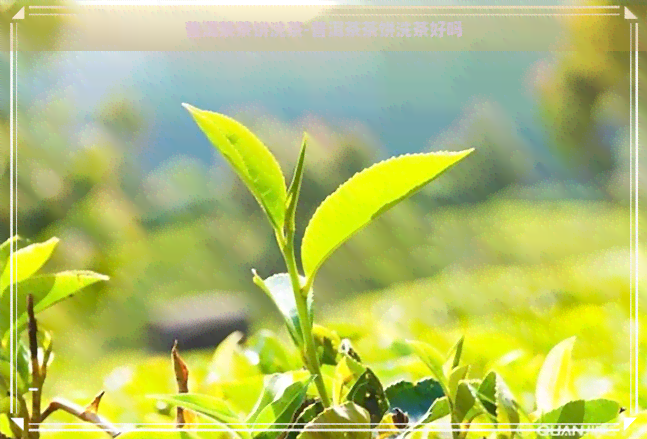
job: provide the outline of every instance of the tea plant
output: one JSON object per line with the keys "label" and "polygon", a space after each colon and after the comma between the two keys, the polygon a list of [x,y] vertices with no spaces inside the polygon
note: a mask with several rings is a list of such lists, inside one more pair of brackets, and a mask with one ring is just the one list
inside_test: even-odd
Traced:
{"label": "tea plant", "polygon": [[[464,339],[460,339],[446,356],[441,354],[431,345],[417,341],[403,341],[398,345],[402,355],[416,355],[429,371],[429,376],[417,381],[401,380],[385,385],[347,339],[341,339],[335,331],[314,323],[313,286],[319,268],[334,251],[375,218],[409,196],[471,153],[473,150],[406,155],[389,159],[357,173],[321,203],[306,227],[300,250],[303,272],[299,271],[295,254],[295,214],[299,198],[309,136],[305,135],[290,185],[286,187],[284,177],[274,156],[246,127],[226,116],[185,105],[209,140],[215,145],[250,190],[267,216],[286,264],[286,272],[263,278],[253,270],[253,282],[271,298],[282,315],[293,345],[292,349],[265,332],[257,364],[264,373],[263,388],[251,410],[242,411],[230,401],[208,395],[189,392],[189,368],[174,346],[171,354],[178,394],[148,395],[175,408],[175,431],[165,431],[163,437],[183,438],[298,439],[376,439],[450,437],[454,439],[481,438],[485,430],[498,439],[527,437],[534,426],[545,424],[603,424],[617,419],[622,408],[611,400],[572,400],[570,362],[574,338],[563,341],[552,349],[541,368],[537,384],[535,413],[525,413],[500,375],[492,370],[480,378],[470,376],[470,366],[462,362]],[[49,258],[58,240],[21,247],[8,262],[10,248],[18,239],[11,239],[0,246],[0,295],[3,318],[12,305],[16,305],[18,318],[11,335],[7,317],[0,320],[2,339],[0,363],[0,384],[6,392],[11,384],[11,340],[17,340],[17,390],[14,410],[10,414],[8,397],[2,400],[2,414],[23,419],[25,428],[15,423],[7,423],[14,438],[39,439],[39,424],[58,409],[96,426],[112,437],[159,438],[159,431],[122,431],[97,413],[103,391],[85,409],[57,397],[41,412],[42,389],[52,355],[51,335],[39,329],[34,315],[84,287],[107,277],[89,272],[66,272],[49,275],[33,276]],[[238,354],[237,335],[233,334],[218,347]],[[10,303],[10,286],[16,287],[20,296],[16,304]],[[9,274],[9,262],[21,267],[13,280]],[[304,368],[300,371],[291,357],[294,348]],[[199,423],[199,417],[210,419],[211,423]],[[28,340],[20,338],[26,328]]]}
{"label": "tea plant", "polygon": [[[456,439],[467,437],[471,424],[478,420],[494,425],[498,437],[522,436],[519,422],[522,418],[541,423],[606,423],[618,417],[620,406],[609,400],[564,401],[564,385],[569,373],[568,365],[572,339],[558,345],[548,357],[539,378],[537,397],[538,412],[524,415],[501,377],[495,372],[490,372],[482,380],[469,377],[470,366],[461,364],[463,338],[458,342],[447,359],[429,345],[415,341],[405,341],[403,346],[420,357],[430,370],[431,377],[417,382],[400,381],[386,387],[353,349],[348,340],[342,340],[332,331],[313,323],[313,285],[319,268],[335,250],[378,216],[415,192],[468,155],[473,150],[402,155],[379,163],[356,174],[321,203],[306,227],[301,246],[303,276],[299,271],[295,255],[295,218],[309,137],[305,134],[290,185],[286,188],[285,179],[275,157],[247,128],[229,117],[184,104],[204,134],[226,159],[254,196],[267,216],[286,264],[287,272],[263,278],[253,269],[253,282],[272,299],[283,316],[289,334],[309,375],[299,378],[291,372],[266,376],[264,389],[253,410],[242,417],[224,401],[205,395],[192,394],[160,395],[156,398],[215,420],[235,436],[245,439],[381,438],[411,438],[445,422],[445,429]],[[327,382],[322,371],[322,364],[334,366],[333,378]],[[310,393],[311,383],[316,389],[316,395]]]}
{"label": "tea plant", "polygon": [[[36,424],[43,421],[56,410],[66,411],[82,420],[96,424],[114,436],[119,433],[112,425],[96,413],[102,393],[85,409],[61,398],[55,399],[41,412],[42,393],[49,366],[53,358],[52,334],[38,328],[35,314],[45,310],[87,286],[109,278],[90,271],[67,271],[51,274],[36,274],[50,258],[59,240],[54,238],[42,243],[27,245],[18,237],[12,237],[0,245],[0,334],[0,390],[2,394],[0,401],[0,414],[22,419],[22,426],[14,422],[7,422],[15,438],[38,439],[40,435],[37,428],[32,431],[27,427],[32,423]],[[12,325],[10,311],[13,306],[14,320]],[[27,328],[27,340],[21,338]],[[31,408],[26,402],[31,399]]]}

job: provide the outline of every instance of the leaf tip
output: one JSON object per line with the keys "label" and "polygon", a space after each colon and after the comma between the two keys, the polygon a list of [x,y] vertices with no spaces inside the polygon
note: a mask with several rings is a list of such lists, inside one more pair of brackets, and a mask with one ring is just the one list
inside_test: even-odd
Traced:
{"label": "leaf tip", "polygon": [[191,105],[187,103],[182,103],[181,105],[188,111],[192,114],[194,114],[198,112],[199,110],[198,108]]}

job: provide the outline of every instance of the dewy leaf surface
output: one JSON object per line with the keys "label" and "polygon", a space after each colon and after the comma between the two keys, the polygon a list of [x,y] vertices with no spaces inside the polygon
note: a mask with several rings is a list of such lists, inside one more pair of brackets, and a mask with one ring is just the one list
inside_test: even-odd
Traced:
{"label": "dewy leaf surface", "polygon": [[188,104],[183,104],[212,144],[219,150],[255,197],[268,216],[275,229],[282,229],[284,223],[287,193],[284,178],[277,160],[265,145],[247,128],[233,119],[221,114],[196,108]]}
{"label": "dewy leaf surface", "polygon": [[356,174],[322,202],[311,219],[305,231],[301,249],[305,274],[309,281],[329,255],[353,235],[386,210],[411,195],[451,166],[469,154],[472,150],[457,152],[440,152],[405,155],[392,158],[374,165]]}

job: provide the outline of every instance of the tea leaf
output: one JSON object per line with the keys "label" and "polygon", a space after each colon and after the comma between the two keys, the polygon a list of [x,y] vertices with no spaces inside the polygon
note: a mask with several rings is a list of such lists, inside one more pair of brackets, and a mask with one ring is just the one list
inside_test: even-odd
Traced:
{"label": "tea leaf", "polygon": [[466,379],[470,368],[469,364],[453,369],[448,378],[448,383],[447,385],[450,399],[453,400],[455,397],[457,388],[460,381]]}
{"label": "tea leaf", "polygon": [[374,425],[378,423],[389,409],[389,401],[388,401],[381,383],[378,378],[368,367],[355,383],[347,395],[347,399],[368,410],[372,424]]}
{"label": "tea leaf", "polygon": [[458,367],[461,359],[464,341],[464,337],[461,337],[455,345],[453,346],[448,355],[448,358],[443,367],[443,370],[446,376],[450,377],[449,376],[454,369]]}
{"label": "tea leaf", "polygon": [[405,155],[392,158],[374,165],[356,174],[325,199],[317,209],[306,228],[302,243],[301,252],[304,271],[310,284],[320,266],[330,255],[335,250],[357,232],[385,211],[414,193],[454,164],[469,154],[472,150],[460,152],[442,152]]}
{"label": "tea leaf", "polygon": [[295,360],[294,352],[275,334],[271,331],[267,330],[261,330],[253,336],[248,345],[253,346],[253,350],[257,353],[259,358],[258,365],[263,374],[271,374],[285,372],[299,367],[299,362]]}
{"label": "tea leaf", "polygon": [[254,408],[247,417],[246,422],[250,424],[253,424],[260,413],[279,395],[283,394],[286,389],[295,382],[292,374],[274,374],[269,376],[264,376],[264,385],[263,390]]}
{"label": "tea leaf", "polygon": [[561,342],[552,349],[547,356],[542,366],[537,380],[536,391],[536,402],[538,411],[545,412],[552,410],[570,400],[571,360],[572,352],[575,341],[575,336]]}
{"label": "tea leaf", "polygon": [[301,149],[296,168],[294,172],[292,181],[287,191],[286,210],[286,224],[294,234],[295,224],[295,218],[296,208],[299,198],[300,191],[303,175],[303,170],[308,137],[307,133],[304,133]]}
{"label": "tea leaf", "polygon": [[[16,251],[13,255],[12,260],[16,269],[11,280],[11,272],[9,264],[5,265],[0,278],[0,297],[2,297],[10,282],[18,283],[30,277],[38,271],[50,258],[52,253],[59,242],[59,238],[52,238],[46,242],[33,244]],[[9,242],[7,240],[3,246]]]}
{"label": "tea leaf", "polygon": [[317,401],[306,406],[301,412],[297,412],[297,417],[287,436],[287,439],[296,439],[298,435],[302,432],[303,428],[307,424],[314,420],[316,417],[324,411],[324,407],[322,401]]}
{"label": "tea leaf", "polygon": [[[106,276],[89,271],[66,271],[54,274],[35,276],[24,280],[17,285],[19,297],[16,304],[18,318],[15,328],[18,332],[27,324],[26,301],[20,298],[29,293],[33,295],[35,304],[34,311],[38,313],[69,297],[81,289],[97,282],[110,279]],[[9,295],[7,294],[0,299],[0,309],[3,313],[10,308],[9,303]],[[0,319],[0,333],[4,334],[9,327],[9,317]]]}
{"label": "tea leaf", "polygon": [[216,421],[235,431],[241,436],[246,438],[250,437],[249,433],[242,431],[238,431],[243,424],[236,413],[230,407],[225,401],[206,395],[186,393],[187,394],[165,395],[149,395],[149,397],[169,404],[175,406],[179,406],[187,410],[191,410]]}
{"label": "tea leaf", "polygon": [[496,378],[496,413],[497,429],[506,430],[510,431],[511,435],[514,435],[516,431],[514,425],[520,423],[520,418],[518,410],[518,406],[510,390],[502,378],[497,373]]}
{"label": "tea leaf", "polygon": [[355,383],[362,375],[366,370],[366,368],[358,362],[347,356],[343,356],[335,368],[332,390],[332,399],[334,405],[340,405],[345,399],[349,391],[352,387],[351,383]]}
{"label": "tea leaf", "polygon": [[450,413],[450,407],[449,400],[446,396],[436,399],[430,408],[418,424],[425,424],[433,422],[436,420],[449,415]]}
{"label": "tea leaf", "polygon": [[[264,280],[262,280],[253,269],[254,279],[254,283],[266,293],[275,304],[283,316],[287,326],[289,333],[297,346],[301,346],[303,338],[301,330],[301,325],[290,277],[287,273],[276,274]],[[307,300],[308,312],[312,325],[313,295],[312,289],[310,289]],[[300,280],[303,284],[306,279],[300,276]]]}
{"label": "tea leaf", "polygon": [[[539,424],[573,424],[577,425],[588,424],[601,424],[609,422],[617,418],[619,414],[620,408],[619,404],[613,401],[602,399],[594,400],[582,400],[572,401],[542,416]],[[570,437],[578,438],[582,436],[576,431],[572,431]]]}
{"label": "tea leaf", "polygon": [[497,388],[497,373],[493,371],[484,378],[478,390],[478,396],[486,410],[493,420],[496,420],[497,412],[497,404],[496,400]]}
{"label": "tea leaf", "polygon": [[261,428],[265,426],[266,430],[253,435],[255,439],[274,439],[281,434],[280,429],[284,429],[291,420],[293,415],[299,407],[304,402],[308,388],[314,377],[311,376],[306,380],[295,382],[285,387],[276,393],[273,400],[255,417],[253,428]]}
{"label": "tea leaf", "polygon": [[286,194],[285,181],[282,172],[276,159],[263,143],[247,128],[230,117],[214,112],[199,109],[188,104],[183,104],[193,117],[200,128],[211,142],[222,154],[255,197],[267,215],[275,230],[282,230],[285,218]]}
{"label": "tea leaf", "polygon": [[236,331],[225,338],[217,347],[214,351],[211,361],[207,378],[207,383],[234,381],[256,375],[261,373],[258,367],[250,361],[239,344],[244,336],[242,332]]}
{"label": "tea leaf", "polygon": [[334,406],[324,411],[305,427],[304,431],[296,439],[371,439],[370,422],[369,413],[363,408],[351,402],[338,406]]}
{"label": "tea leaf", "polygon": [[443,356],[432,346],[426,343],[415,341],[411,341],[407,340],[406,343],[413,351],[425,364],[431,371],[442,387],[445,394],[449,396],[449,391],[447,387],[446,379],[442,368],[443,362]]}
{"label": "tea leaf", "polygon": [[4,241],[0,246],[0,274],[4,272],[5,267],[7,266],[11,251],[11,247],[14,242],[18,242],[21,238],[18,236],[14,236]]}

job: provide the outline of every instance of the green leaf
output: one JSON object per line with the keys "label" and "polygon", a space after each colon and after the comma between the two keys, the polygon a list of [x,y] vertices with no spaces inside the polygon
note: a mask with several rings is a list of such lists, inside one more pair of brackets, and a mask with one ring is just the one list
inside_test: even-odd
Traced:
{"label": "green leaf", "polygon": [[243,422],[227,403],[223,400],[206,395],[198,394],[187,393],[183,394],[163,395],[149,395],[149,397],[169,404],[174,406],[178,406],[196,412],[228,427],[243,437],[249,438],[250,434],[243,431],[236,431],[246,427]]}
{"label": "green leaf", "polygon": [[23,248],[14,253],[12,259],[16,270],[13,274],[13,279],[11,279],[11,270],[9,264],[5,265],[0,278],[0,298],[4,293],[11,281],[18,283],[30,277],[38,271],[49,259],[53,251],[59,242],[59,238],[52,238],[46,242],[33,244]]}
{"label": "green leaf", "polygon": [[321,401],[319,399],[318,401],[311,403],[304,408],[300,413],[298,411],[297,414],[296,421],[291,428],[287,436],[287,439],[296,439],[301,432],[304,426],[312,421],[319,415],[324,411],[324,407]]}
{"label": "green leaf", "polygon": [[262,373],[257,366],[250,361],[239,344],[244,336],[242,332],[236,331],[225,338],[216,348],[212,357],[209,369],[209,374],[207,379],[209,383],[220,382],[235,381]]}
{"label": "green leaf", "polygon": [[294,172],[292,181],[287,191],[286,210],[285,216],[288,227],[294,234],[295,226],[295,217],[296,209],[299,198],[300,190],[303,176],[303,172],[306,148],[309,139],[307,133],[304,133],[301,150],[296,167]]}
{"label": "green leaf", "polygon": [[446,376],[450,375],[452,371],[458,367],[461,359],[464,341],[464,337],[461,337],[455,345],[453,346],[448,355],[448,359],[443,366],[443,370]]}
{"label": "green leaf", "polygon": [[555,409],[572,398],[569,391],[571,383],[571,360],[573,348],[576,338],[572,337],[561,342],[552,349],[547,356],[542,366],[537,380],[536,391],[536,402],[538,411],[545,412]]}
{"label": "green leaf", "polygon": [[[616,402],[604,399],[598,399],[594,400],[582,400],[572,401],[542,416],[538,424],[569,424],[573,425],[602,424],[610,422],[618,417],[620,410],[620,405]],[[582,436],[576,432],[571,432],[576,434],[568,436],[578,438]]]}
{"label": "green leaf", "polygon": [[20,236],[13,236],[1,244],[0,245],[0,274],[4,272],[5,268],[8,264],[8,260],[10,256],[12,244],[21,240]]}
{"label": "green leaf", "polygon": [[209,111],[199,109],[188,104],[183,104],[193,117],[200,128],[211,142],[222,154],[255,197],[267,215],[275,230],[282,230],[284,225],[286,201],[286,190],[284,177],[276,159],[264,144],[247,128],[233,119],[224,115]]}
{"label": "green leaf", "polygon": [[351,402],[348,402],[340,406],[334,406],[324,411],[311,422],[307,424],[303,432],[296,439],[371,439],[370,422],[369,413],[363,408]]}
{"label": "green leaf", "polygon": [[259,414],[271,403],[276,399],[278,395],[282,395],[289,386],[295,383],[294,376],[291,374],[273,374],[273,375],[263,377],[264,385],[262,392],[257,401],[255,406],[247,417],[246,422],[251,425],[255,422]]}
{"label": "green leaf", "polygon": [[265,430],[254,435],[254,439],[276,439],[281,433],[280,429],[285,428],[290,422],[294,414],[303,403],[306,397],[308,388],[314,377],[311,376],[306,380],[293,383],[284,388],[281,392],[276,394],[272,402],[267,405],[258,415],[255,419],[253,427],[258,429],[265,428]]}
{"label": "green leaf", "polygon": [[451,394],[450,393],[447,386],[446,380],[442,366],[444,361],[443,356],[432,346],[423,342],[407,340],[406,343],[412,350],[423,362],[428,367],[443,389],[443,392],[447,395]]}
{"label": "green leaf", "polygon": [[348,393],[354,384],[364,373],[367,368],[348,356],[343,356],[335,368],[332,389],[332,399],[334,405],[339,405],[344,402]]}
{"label": "green leaf", "polygon": [[259,358],[258,365],[262,373],[267,375],[277,373],[285,372],[299,367],[299,363],[294,361],[294,351],[284,344],[272,331],[266,330],[261,330],[253,336],[249,343],[253,347],[253,351],[257,353]]}
{"label": "green leaf", "polygon": [[356,174],[325,199],[317,209],[306,228],[302,243],[301,252],[305,274],[310,284],[320,266],[329,256],[336,249],[357,232],[382,213],[414,193],[451,166],[469,154],[472,150],[453,153],[445,152],[405,155],[392,158],[374,165]]}
{"label": "green leaf", "polygon": [[[28,317],[26,311],[26,294],[32,294],[34,298],[34,311],[38,313],[71,296],[79,290],[96,282],[108,280],[107,276],[89,271],[66,271],[55,274],[36,276],[25,279],[17,285],[18,299],[16,305],[18,318],[15,330],[20,331],[27,323]],[[0,313],[2,313],[0,320],[0,333],[4,334],[9,327],[9,317],[5,317],[10,307],[10,295],[8,294],[0,298]]]}
{"label": "green leaf", "polygon": [[518,410],[518,406],[510,390],[502,378],[498,374],[496,377],[496,414],[497,428],[503,430],[508,430],[508,434],[512,437],[516,433],[514,425],[520,423],[520,416]]}
{"label": "green leaf", "polygon": [[449,415],[450,413],[450,408],[449,399],[445,396],[434,401],[434,402],[426,414],[424,415],[419,424],[425,424],[433,422],[436,420]]}
{"label": "green leaf", "polygon": [[497,403],[496,398],[497,390],[497,372],[492,371],[484,378],[478,390],[478,397],[492,419],[496,421],[497,411]]}
{"label": "green leaf", "polygon": [[481,414],[487,413],[486,408],[481,403],[478,397],[478,390],[468,381],[461,381],[458,385],[454,402],[454,422],[459,422],[467,421],[471,422],[475,417]]}
{"label": "green leaf", "polygon": [[456,393],[457,388],[459,382],[467,377],[470,367],[469,365],[464,365],[455,368],[451,372],[448,378],[448,383],[447,385],[450,399],[454,400]]}
{"label": "green leaf", "polygon": [[368,367],[355,383],[347,395],[347,399],[366,409],[369,413],[372,425],[377,425],[385,414],[389,409],[389,401],[388,401],[382,385],[377,376]]}
{"label": "green leaf", "polygon": [[435,401],[444,396],[442,386],[434,379],[429,378],[414,383],[407,381],[399,381],[389,386],[384,390],[390,404],[389,411],[398,408],[407,414],[411,423],[416,423],[424,417],[433,405]]}
{"label": "green leaf", "polygon": [[[300,320],[291,282],[290,275],[286,273],[276,274],[264,280],[261,279],[253,269],[253,282],[266,293],[275,304],[283,316],[287,326],[290,335],[297,346],[302,346],[303,342]],[[307,300],[308,312],[312,325],[313,295],[312,289],[310,289]],[[306,281],[301,275],[300,280],[302,284]]]}

